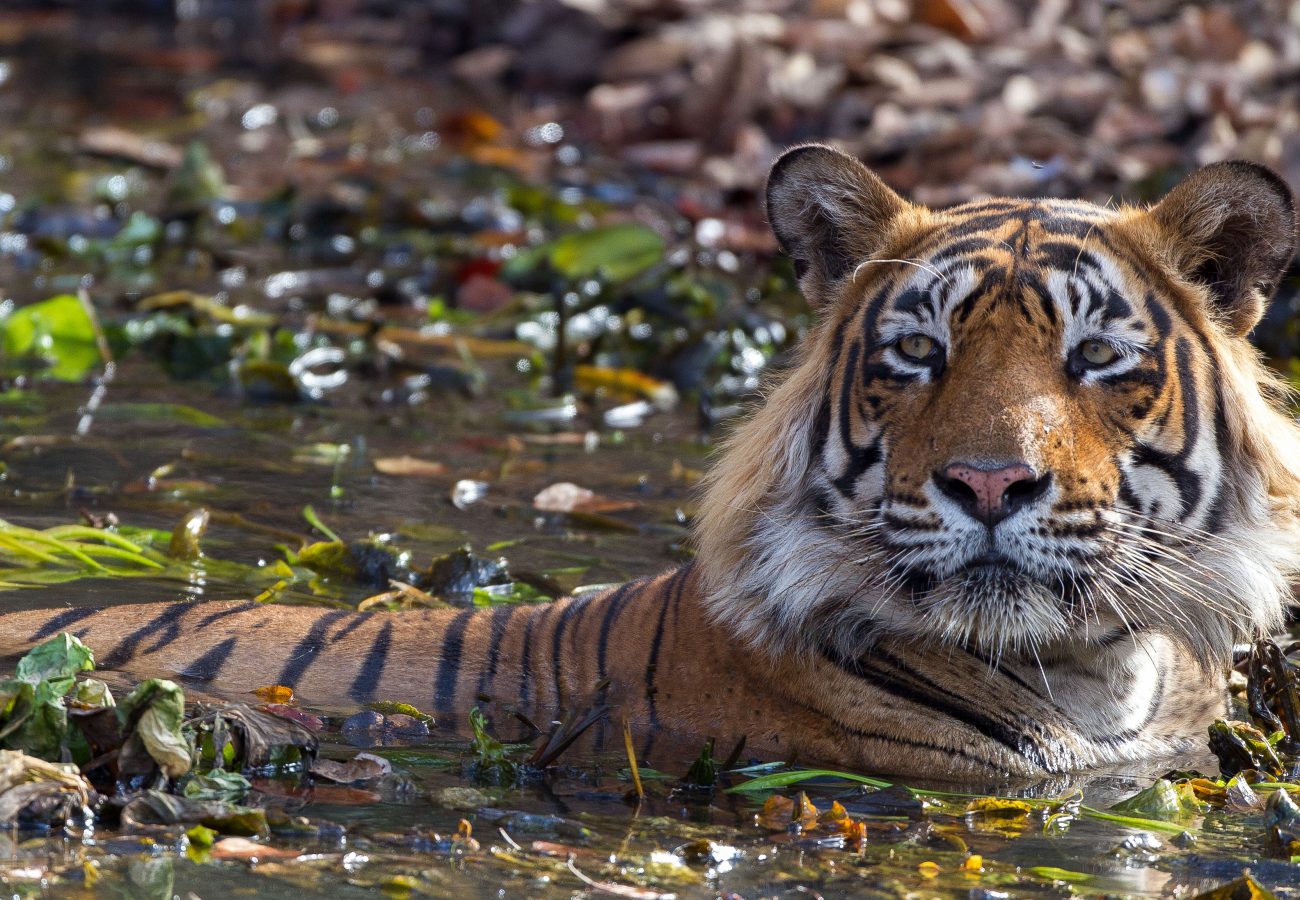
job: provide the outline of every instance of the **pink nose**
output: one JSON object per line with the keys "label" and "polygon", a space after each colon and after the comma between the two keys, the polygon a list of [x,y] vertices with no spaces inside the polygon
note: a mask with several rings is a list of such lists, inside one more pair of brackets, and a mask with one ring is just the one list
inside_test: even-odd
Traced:
{"label": "pink nose", "polygon": [[1046,492],[1050,479],[1050,474],[1040,477],[1027,465],[1019,463],[1001,467],[986,469],[963,463],[948,465],[934,481],[941,491],[956,502],[970,515],[992,526],[1006,518],[1018,509],[1036,500]]}

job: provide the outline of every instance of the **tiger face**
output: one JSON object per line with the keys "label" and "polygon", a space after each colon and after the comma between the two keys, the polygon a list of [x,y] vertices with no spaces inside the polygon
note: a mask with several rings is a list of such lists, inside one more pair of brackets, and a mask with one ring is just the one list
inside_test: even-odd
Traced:
{"label": "tiger face", "polygon": [[1264,168],[1238,162],[1200,169],[1153,209],[1112,209],[1068,200],[989,200],[934,212],[905,202],[856,161],[823,147],[804,147],[778,160],[769,183],[769,218],[821,317],[800,363],[731,445],[716,473],[700,520],[701,557],[715,614],[759,646],[819,648],[851,659],[880,634],[958,645],[982,653],[1068,654],[1149,628],[1171,635],[1207,661],[1226,652],[1232,641],[1277,624],[1289,579],[1300,565],[1300,446],[1295,425],[1264,398],[1271,385],[1246,340],[1294,250],[1295,225],[1289,189]]}

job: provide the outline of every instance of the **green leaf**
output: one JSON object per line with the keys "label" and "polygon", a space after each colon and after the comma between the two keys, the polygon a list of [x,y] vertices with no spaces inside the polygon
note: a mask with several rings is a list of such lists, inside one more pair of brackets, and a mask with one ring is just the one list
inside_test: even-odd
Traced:
{"label": "green leaf", "polygon": [[71,295],[61,295],[18,309],[0,323],[0,348],[8,358],[39,358],[49,365],[45,373],[53,379],[74,381],[80,379],[102,362],[93,322],[78,297]]}
{"label": "green leaf", "polygon": [[74,636],[62,633],[29,651],[17,665],[16,678],[33,684],[52,679],[64,680],[74,678],[77,673],[94,669],[94,654],[84,643]]}
{"label": "green leaf", "polygon": [[308,504],[303,508],[302,513],[305,520],[314,528],[319,531],[328,538],[331,542],[342,543],[342,539],[321,520],[312,505]]}
{"label": "green leaf", "polygon": [[83,707],[92,708],[111,708],[116,706],[116,702],[107,684],[99,679],[89,678],[77,682],[74,689],[68,698]]}
{"label": "green leaf", "polygon": [[297,563],[321,575],[331,575],[351,579],[359,576],[359,566],[349,547],[340,541],[310,543],[298,552]]}
{"label": "green leaf", "polygon": [[1030,873],[1039,877],[1058,881],[1075,882],[1084,882],[1092,879],[1093,875],[1047,866],[1037,866],[1027,869]]}
{"label": "green leaf", "polygon": [[219,833],[243,836],[255,836],[267,833],[266,813],[260,809],[252,809],[221,801],[200,801],[149,789],[137,795],[122,809],[122,822],[129,827],[198,823]]}
{"label": "green leaf", "polygon": [[158,402],[140,402],[138,403],[108,403],[101,406],[97,415],[103,418],[156,420],[208,428],[225,427],[228,423],[224,420],[194,407],[183,404]]}
{"label": "green leaf", "polygon": [[1111,807],[1112,813],[1131,814],[1146,818],[1172,822],[1187,822],[1201,813],[1203,809],[1201,802],[1197,800],[1190,785],[1186,782],[1177,784],[1166,779],[1159,779],[1150,787]]}
{"label": "green leaf", "polygon": [[154,678],[143,682],[124,699],[118,709],[118,720],[129,735],[121,750],[119,761],[122,771],[134,774],[149,770],[150,759],[169,777],[174,778],[186,773],[191,768],[191,749],[181,730],[184,717],[184,695],[180,686],[168,680]]}
{"label": "green leaf", "polygon": [[203,825],[195,825],[187,830],[186,834],[191,844],[201,848],[209,848],[214,844],[218,832]]}
{"label": "green leaf", "polygon": [[48,759],[60,759],[68,737],[68,721],[64,698],[74,686],[76,673],[94,669],[93,654],[79,639],[66,634],[61,634],[34,648],[18,662],[16,678],[0,683],[0,696],[3,700],[4,719],[0,729],[0,740],[7,747]]}
{"label": "green leaf", "polygon": [[397,714],[409,716],[431,727],[436,723],[433,716],[422,712],[413,705],[395,701],[375,701],[365,704],[365,708],[387,715]]}
{"label": "green leaf", "polygon": [[623,223],[564,236],[553,243],[550,252],[550,262],[562,274],[570,278],[586,278],[599,274],[611,281],[624,281],[638,274],[661,260],[664,253],[664,242],[658,234],[647,226],[636,223]]}
{"label": "green leaf", "polygon": [[184,780],[180,788],[182,795],[190,799],[207,801],[212,800],[239,802],[251,791],[251,784],[244,776],[237,772],[231,772],[217,769],[202,775],[193,775]]}
{"label": "green leaf", "polygon": [[112,239],[111,243],[114,247],[127,248],[156,243],[162,237],[162,225],[158,220],[140,210],[136,210],[131,215],[124,226]]}
{"label": "green leaf", "polygon": [[586,278],[599,276],[612,282],[626,281],[662,260],[665,250],[664,241],[655,231],[644,225],[636,223],[622,223],[570,234],[515,256],[502,270],[507,278],[520,278],[544,260],[560,274],[570,279]]}
{"label": "green leaf", "polygon": [[878,779],[851,773],[821,769],[812,769],[774,773],[758,777],[728,789],[726,793],[743,793],[773,790],[816,778],[836,778],[881,788],[892,787],[891,783]]}

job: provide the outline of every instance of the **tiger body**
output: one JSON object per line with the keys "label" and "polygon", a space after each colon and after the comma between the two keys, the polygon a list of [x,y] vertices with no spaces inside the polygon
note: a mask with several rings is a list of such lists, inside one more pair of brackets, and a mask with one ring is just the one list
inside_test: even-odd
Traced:
{"label": "tiger body", "polygon": [[613,710],[595,739],[625,715],[648,753],[657,741],[740,740],[753,754],[893,773],[1038,775],[1169,756],[1203,746],[1206,725],[1226,709],[1225,665],[1233,643],[1277,628],[1300,564],[1300,429],[1275,403],[1276,389],[1246,339],[1296,247],[1290,190],[1264,168],[1228,163],[1197,171],[1155,207],[1110,209],[1076,201],[989,200],[937,212],[906,203],[856,161],[817,146],[793,149],[775,165],[768,187],[768,215],[819,318],[796,363],[728,442],[709,478],[695,530],[695,564],[601,594],[534,607],[382,614],[243,604],[176,604],[8,613],[0,617],[0,650],[16,652],[62,630],[81,636],[108,669],[181,676],[231,693],[281,683],[316,705],[395,699],[455,717],[487,695],[539,720],[603,703]]}
{"label": "tiger body", "polygon": [[1123,640],[1097,656],[1092,672],[1067,662],[1047,676],[1066,691],[1045,696],[1038,672],[1008,662],[991,671],[986,659],[967,653],[946,653],[937,668],[931,650],[901,642],[882,642],[860,668],[850,669],[820,656],[796,659],[741,652],[730,629],[712,620],[705,608],[697,568],[687,567],[594,596],[490,611],[450,610],[368,613],[243,603],[157,603],[103,610],[77,607],[53,618],[44,610],[5,615],[6,636],[25,635],[24,646],[66,630],[98,650],[100,667],[172,677],[234,698],[270,684],[288,685],[304,702],[328,705],[391,699],[434,712],[440,720],[460,723],[465,710],[486,699],[503,700],[539,724],[604,703],[614,711],[584,738],[593,749],[620,747],[621,717],[629,719],[639,757],[696,751],[706,738],[716,738],[720,753],[744,738],[746,755],[832,764],[885,773],[1038,775],[1187,752],[1201,735],[1184,727],[1189,715],[1204,721],[1222,712],[1223,685],[1160,685],[1158,669],[1178,665],[1177,648],[1157,641],[1135,656]]}

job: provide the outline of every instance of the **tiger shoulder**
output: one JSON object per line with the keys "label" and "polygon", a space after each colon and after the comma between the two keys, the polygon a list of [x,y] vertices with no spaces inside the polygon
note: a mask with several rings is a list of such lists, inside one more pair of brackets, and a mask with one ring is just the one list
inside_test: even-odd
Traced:
{"label": "tiger shoulder", "polygon": [[247,603],[177,603],[0,614],[0,650],[13,654],[63,630],[82,637],[107,669],[182,677],[229,693],[284,683],[313,705],[399,700],[454,717],[489,695],[540,718],[600,702],[631,721],[644,754],[658,741],[745,740],[748,753],[892,773],[1036,775],[1173,755],[1203,745],[1206,726],[1226,710],[1225,672],[1233,644],[1279,628],[1300,563],[1300,429],[1282,406],[1286,393],[1247,340],[1296,251],[1295,211],[1287,184],[1262,166],[1236,161],[1198,169],[1152,207],[1103,207],[1078,200],[987,199],[936,211],[905,201],[857,161],[823,145],[791,149],[772,168],[766,196],[769,221],[817,317],[794,364],[726,443],[708,478],[694,532],[696,563],[596,595],[528,607],[373,614]]}

